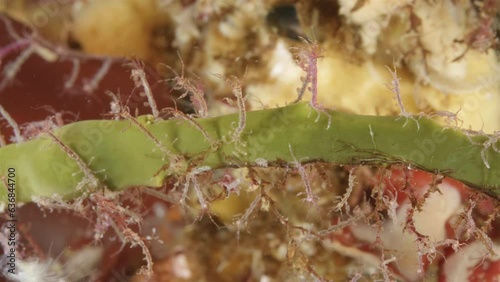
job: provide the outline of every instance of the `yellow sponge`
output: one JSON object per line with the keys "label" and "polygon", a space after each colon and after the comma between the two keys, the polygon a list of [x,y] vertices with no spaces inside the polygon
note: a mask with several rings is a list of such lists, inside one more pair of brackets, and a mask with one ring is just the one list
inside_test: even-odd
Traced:
{"label": "yellow sponge", "polygon": [[84,51],[88,53],[112,55],[117,56],[134,56],[144,60],[148,60],[150,56],[150,39],[154,22],[157,15],[155,7],[155,1],[151,0],[110,0],[108,1],[93,1],[81,6],[78,10],[74,12],[74,24],[72,31],[75,38],[81,44]]}

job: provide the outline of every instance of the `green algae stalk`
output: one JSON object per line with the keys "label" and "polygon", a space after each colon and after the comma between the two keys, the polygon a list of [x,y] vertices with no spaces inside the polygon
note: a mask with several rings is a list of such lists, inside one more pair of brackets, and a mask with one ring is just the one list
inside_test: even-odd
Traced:
{"label": "green algae stalk", "polygon": [[[153,122],[151,116],[144,116],[137,119],[160,143],[155,143],[145,132],[128,120],[102,120],[78,122],[64,126],[54,131],[54,135],[64,144],[70,148],[85,162],[102,184],[111,190],[121,190],[134,186],[161,187],[166,177],[187,174],[187,169],[256,166],[283,166],[298,160],[302,162],[325,162],[339,164],[356,164],[383,165],[398,163],[451,177],[460,181],[483,193],[500,199],[500,154],[491,146],[487,148],[483,145],[491,137],[484,135],[468,136],[458,129],[445,128],[426,118],[416,120],[390,116],[363,116],[333,111],[326,111],[331,117],[331,127],[327,129],[328,117],[324,112],[316,123],[317,113],[305,103],[298,103],[286,107],[248,112],[245,128],[238,143],[233,141],[232,134],[238,123],[238,114],[196,120],[205,132],[183,120],[170,120]],[[16,196],[18,202],[30,202],[35,197],[50,197],[56,194],[64,199],[71,199],[82,194],[84,189],[76,189],[85,177],[80,166],[51,138],[46,134],[32,140],[0,148],[0,175],[6,175],[9,168],[16,168]],[[164,169],[174,156],[182,156],[185,162],[173,169]],[[0,202],[7,202],[7,188],[4,180],[0,185]],[[209,134],[217,145],[210,144],[203,134]],[[481,154],[485,153],[490,169],[486,166]]]}

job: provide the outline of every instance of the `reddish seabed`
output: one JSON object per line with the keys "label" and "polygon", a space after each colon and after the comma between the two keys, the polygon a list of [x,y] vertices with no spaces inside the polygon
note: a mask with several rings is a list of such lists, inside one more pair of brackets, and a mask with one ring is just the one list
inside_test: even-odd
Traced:
{"label": "reddish seabed", "polygon": [[[47,61],[34,52],[20,67],[12,80],[6,81],[5,70],[15,61],[30,44],[17,44],[18,49],[4,47],[16,45],[13,37],[9,33],[4,22],[0,21],[0,55],[4,55],[0,60],[0,85],[5,81],[0,91],[0,104],[20,126],[22,132],[27,134],[25,125],[34,122],[43,121],[57,114],[64,124],[84,120],[109,118],[111,98],[104,93],[107,90],[119,95],[123,104],[129,107],[131,114],[151,114],[151,109],[146,105],[147,97],[140,95],[143,88],[135,88],[134,82],[130,77],[132,68],[130,59],[93,56],[89,56],[70,49],[66,56],[60,56],[53,62]],[[86,220],[68,212],[54,212],[42,211],[35,205],[30,203],[18,209],[17,217],[20,229],[20,240],[26,248],[21,253],[28,257],[35,255],[40,258],[49,257],[55,258],[66,248],[76,250],[91,243],[93,225]],[[142,262],[141,248],[124,247],[122,252],[117,253],[121,246],[119,242],[111,242],[105,237],[102,241],[105,251],[101,268],[101,281],[120,278],[112,275],[132,274]],[[146,65],[144,70],[159,109],[174,105],[173,93],[153,67]],[[12,129],[5,120],[0,118],[0,131],[7,143],[11,143]],[[32,31],[18,22],[8,19],[19,35],[29,37]],[[94,88],[84,88],[94,79],[101,69],[106,67],[106,62],[110,63],[108,70]],[[71,81],[76,62],[79,72],[70,87],[64,86]],[[145,199],[145,202],[154,203],[153,199]],[[43,130],[43,123],[40,123],[40,130]],[[0,226],[5,222],[0,218]],[[113,235],[108,230],[107,235]]]}
{"label": "reddish seabed", "polygon": [[[398,206],[394,212],[400,212],[401,208],[407,208],[411,197],[415,202],[423,201],[425,194],[428,199],[434,193],[441,195],[440,191],[436,191],[426,195],[433,183],[438,184],[439,189],[452,189],[456,191],[460,202],[447,219],[437,221],[443,226],[437,226],[436,214],[444,211],[435,211],[425,212],[425,203],[423,207],[426,216],[425,220],[420,219],[420,228],[423,223],[432,229],[445,229],[445,235],[444,240],[460,238],[460,243],[466,243],[460,246],[459,252],[455,252],[451,244],[436,247],[437,255],[433,262],[429,262],[426,256],[422,256],[422,267],[425,275],[431,264],[437,265],[439,269],[439,278],[440,282],[453,281],[458,277],[450,279],[449,275],[454,275],[445,269],[460,268],[467,264],[470,268],[466,272],[470,277],[460,277],[461,281],[500,281],[500,257],[487,258],[485,245],[472,235],[469,239],[465,239],[463,230],[456,233],[457,229],[453,224],[461,212],[466,211],[469,204],[469,199],[473,199],[475,205],[472,211],[472,217],[477,225],[483,222],[495,211],[496,200],[486,197],[479,196],[465,185],[453,179],[445,178],[437,182],[433,174],[404,167],[391,169],[390,175],[382,177],[381,182],[384,188],[384,196],[394,201]],[[347,249],[352,251],[346,251],[358,258],[360,254],[377,259],[381,257],[381,245],[374,240],[379,235],[380,242],[384,242],[384,237],[393,232],[401,232],[400,228],[391,229],[392,224],[387,224],[391,217],[382,221],[383,230],[375,226],[356,230],[356,225],[347,227],[343,229],[332,237],[332,241],[341,246],[337,249]],[[415,274],[414,269],[399,269],[397,263],[390,263],[387,268],[393,273],[398,275],[401,279],[411,281],[420,280],[424,277]],[[418,227],[413,226],[415,217],[408,218],[398,213],[399,223],[406,226],[406,232],[415,233],[418,237],[422,236]],[[500,220],[496,219],[491,225],[491,230],[487,233],[494,245],[500,237]],[[453,201],[442,196],[439,208],[447,205],[446,201]],[[467,260],[450,260],[454,256],[466,256]],[[382,248],[391,249],[396,241]],[[484,261],[478,258],[478,254],[485,254]],[[360,238],[356,236],[362,232],[358,230],[364,230],[365,234]],[[461,253],[462,249],[471,244],[475,247],[466,249]],[[365,237],[367,231],[373,234]],[[496,250],[500,250],[500,245],[497,245]],[[392,240],[385,238],[386,243]],[[389,259],[386,254],[385,259]]]}
{"label": "reddish seabed", "polygon": [[[32,54],[19,68],[14,78],[6,83],[4,87],[0,89],[0,103],[19,125],[36,121],[41,121],[57,113],[61,113],[66,123],[73,122],[79,120],[102,119],[105,114],[109,113],[111,98],[104,93],[107,90],[120,95],[121,101],[129,107],[131,113],[147,114],[151,113],[151,109],[145,104],[147,98],[139,94],[144,90],[134,87],[134,82],[130,77],[132,68],[129,64],[133,61],[125,58],[117,58],[94,56],[88,56],[73,50],[68,50],[54,62],[49,62],[40,57],[37,53]],[[145,66],[145,72],[157,103],[160,109],[174,104],[172,100],[172,92],[161,76],[150,66]],[[21,48],[10,50],[5,57],[0,58],[0,87],[6,78],[4,72],[20,55],[28,46],[21,43]],[[0,22],[0,46],[7,46],[15,42],[13,37],[9,35],[6,25]],[[98,74],[101,69],[106,67],[107,60],[111,63],[109,69],[95,87],[89,87],[92,81]],[[32,32],[17,22],[11,21],[14,28],[19,34],[27,36]],[[75,61],[80,65],[76,78],[69,88],[64,85],[71,80]],[[11,130],[3,120],[0,124],[1,133],[5,136],[10,136]]]}

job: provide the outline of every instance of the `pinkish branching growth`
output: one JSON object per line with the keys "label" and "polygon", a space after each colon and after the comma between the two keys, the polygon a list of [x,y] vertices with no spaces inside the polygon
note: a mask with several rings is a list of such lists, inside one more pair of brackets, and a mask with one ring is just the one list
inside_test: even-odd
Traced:
{"label": "pinkish branching growth", "polygon": [[413,216],[414,210],[411,208],[407,213],[407,224],[406,229],[409,233],[414,235],[416,237],[415,241],[417,245],[418,264],[418,268],[417,272],[420,276],[425,273],[426,263],[429,264],[433,262],[439,253],[442,257],[446,256],[442,253],[437,250],[442,247],[451,247],[454,252],[458,252],[459,249],[462,244],[456,239],[444,239],[440,241],[436,242],[431,240],[430,236],[425,236],[416,231],[413,221],[413,219],[408,219],[408,217]]}
{"label": "pinkish branching growth", "polygon": [[141,269],[141,272],[150,277],[153,273],[153,262],[151,254],[145,242],[151,238],[141,238],[138,233],[130,228],[135,225],[140,228],[140,225],[143,220],[141,215],[131,210],[137,207],[123,206],[119,196],[127,192],[117,193],[105,190],[103,193],[96,192],[91,194],[87,197],[81,197],[72,202],[67,202],[58,197],[44,198],[37,199],[37,204],[42,208],[52,211],[55,209],[73,211],[94,223],[94,241],[97,242],[104,238],[104,234],[111,228],[122,244],[122,248],[128,243],[133,247],[137,246],[141,247],[146,266]]}
{"label": "pinkish branching growth", "polygon": [[101,82],[109,71],[112,65],[112,60],[108,58],[104,60],[101,66],[97,72],[96,72],[92,78],[88,79],[85,80],[85,84],[83,86],[83,90],[87,93],[92,93],[96,90],[97,90]]}
{"label": "pinkish branching growth", "polygon": [[143,124],[129,113],[128,110],[123,110],[120,112],[120,116],[125,119],[128,120],[142,132],[150,139],[163,154],[165,159],[167,156],[169,160],[173,160],[177,159],[177,156],[172,153],[167,147],[162,144],[160,140],[153,135]]}
{"label": "pinkish branching growth", "polygon": [[130,227],[132,225],[140,226],[142,221],[142,217],[129,209],[122,206],[117,195],[106,196],[100,193],[94,193],[89,197],[90,201],[89,206],[91,210],[97,216],[94,228],[94,239],[97,241],[103,238],[105,232],[111,227],[122,243],[122,249],[126,243],[130,243],[132,247],[137,246],[141,247],[144,258],[143,258],[146,263],[145,267],[141,268],[141,273],[150,276],[153,274],[153,261],[152,256],[143,238],[141,238],[137,232],[133,231]]}
{"label": "pinkish branching growth", "polygon": [[459,117],[458,119],[458,114],[461,110],[461,106],[458,111],[454,113],[449,111],[437,111],[430,114],[430,117],[438,116],[443,118],[447,126],[452,127],[452,123],[454,128],[461,128],[463,124],[463,119],[462,121]]}
{"label": "pinkish branching growth", "polygon": [[290,143],[289,145],[289,149],[291,154],[294,159],[293,165],[296,167],[303,181],[305,189],[306,198],[304,199],[307,203],[311,204],[315,204],[316,207],[317,205],[317,201],[319,198],[314,193],[312,190],[311,182],[308,174],[304,167],[299,160],[297,160],[293,153]]}
{"label": "pinkish branching growth", "polygon": [[[500,153],[500,148],[497,147],[497,144],[500,140],[500,131],[495,131],[493,134],[489,135],[485,134],[482,130],[477,131],[468,129],[470,130],[463,130],[469,140],[471,144],[481,146],[483,147],[480,153],[484,164],[489,170],[491,168],[487,157],[487,154],[490,149],[497,153]],[[474,136],[486,136],[489,138],[484,142],[482,143],[474,141],[472,138]]]}
{"label": "pinkish branching growth", "polygon": [[20,55],[16,58],[14,62],[9,63],[4,67],[3,74],[3,78],[0,82],[0,90],[6,87],[13,79],[27,59],[34,53],[33,42],[33,38],[32,36],[24,38],[17,34],[13,28],[11,20],[7,17],[3,15],[0,15],[0,20],[2,20],[6,28],[8,35],[16,41],[0,49],[0,67],[5,57],[11,53],[16,52],[23,50]]}
{"label": "pinkish branching growth", "polygon": [[486,220],[485,220],[483,225],[481,229],[482,229],[482,231],[486,233],[491,230],[496,219],[498,219],[500,216],[500,205],[497,205],[495,209],[491,212]]}
{"label": "pinkish branching growth", "polygon": [[21,52],[21,53],[14,61],[7,64],[5,66],[3,73],[4,78],[0,81],[0,90],[5,88],[8,84],[12,82],[14,78],[17,74],[22,66],[35,51],[35,49],[31,45],[27,47]]}
{"label": "pinkish branching growth", "polygon": [[496,131],[492,134],[494,135],[489,136],[489,139],[483,143],[483,148],[481,151],[481,156],[485,165],[488,169],[490,169],[490,165],[487,159],[486,153],[491,147],[496,153],[500,153],[500,148],[497,147],[497,144],[500,139],[500,131]]}
{"label": "pinkish branching growth", "polygon": [[0,65],[5,57],[11,53],[16,52],[28,46],[31,42],[28,38],[23,38],[21,39],[11,43],[6,46],[2,47],[0,50]]}
{"label": "pinkish branching growth", "polygon": [[183,188],[181,197],[179,203],[184,207],[188,207],[186,201],[187,197],[188,199],[189,189],[192,183],[194,191],[201,209],[200,216],[199,218],[208,211],[209,203],[208,203],[200,185],[198,181],[198,175],[209,171],[212,169],[208,166],[198,167],[193,169],[187,173],[185,177],[182,177],[183,184]]}
{"label": "pinkish branching growth", "polygon": [[302,87],[298,89],[298,98],[293,102],[295,103],[301,100],[306,90],[308,90],[311,92],[312,96],[310,103],[311,107],[319,113],[316,119],[316,123],[318,121],[321,113],[327,115],[329,119],[327,129],[331,127],[331,115],[327,113],[324,107],[319,104],[318,99],[318,89],[317,85],[318,81],[318,74],[317,61],[321,56],[321,50],[317,42],[311,42],[306,41],[306,48],[300,50],[297,55],[297,60],[296,62],[301,69],[306,73],[306,77],[303,79],[303,83]]}
{"label": "pinkish branching growth", "polygon": [[146,74],[144,70],[145,64],[141,61],[135,60],[130,64],[133,68],[131,72],[131,78],[133,79],[136,88],[142,87],[144,91],[144,95],[148,98],[148,104],[152,111],[152,115],[154,116],[155,120],[159,120],[159,111],[150,86],[148,80],[147,82]]}
{"label": "pinkish branching growth", "polygon": [[414,207],[409,207],[406,213],[406,221],[404,227],[403,232],[407,232],[415,236],[415,240],[417,244],[418,267],[417,272],[419,276],[423,275],[425,271],[425,256],[430,263],[434,260],[437,252],[436,247],[429,237],[418,232],[414,222],[414,217],[415,211]]}
{"label": "pinkish branching growth", "polygon": [[[38,204],[50,208],[60,208],[72,210],[77,212],[88,218],[92,218],[96,215],[96,223],[94,227],[94,238],[96,241],[103,237],[104,233],[111,227],[120,239],[123,244],[129,243],[133,246],[141,246],[147,266],[140,270],[148,276],[152,275],[152,271],[153,263],[151,254],[144,241],[137,233],[130,228],[130,225],[140,225],[142,218],[130,209],[122,206],[117,193],[106,191],[106,188],[95,175],[88,165],[81,159],[79,155],[66,145],[50,131],[46,128],[45,133],[76,163],[84,175],[76,189],[79,190],[86,188],[81,197],[75,199],[73,203],[68,203],[57,197],[53,197],[50,199],[37,199]],[[104,189],[102,194],[96,191],[100,186]],[[107,196],[103,193],[108,192]]]}
{"label": "pinkish branching growth", "polygon": [[400,78],[398,77],[396,68],[394,66],[394,70],[391,69],[387,66],[386,66],[390,73],[391,73],[392,79],[391,83],[389,85],[387,82],[386,86],[394,93],[400,109],[400,115],[405,118],[406,118],[406,121],[403,127],[407,125],[408,119],[413,119],[416,123],[419,130],[420,126],[417,120],[409,113],[405,109],[400,90]]}
{"label": "pinkish branching growth", "polygon": [[481,242],[492,256],[496,255],[494,251],[494,244],[490,237],[482,230],[477,226],[476,222],[473,217],[473,212],[476,205],[476,198],[472,197],[469,201],[469,205],[460,215],[458,219],[454,224],[455,231],[459,236],[461,235],[465,237],[465,240],[468,240],[472,238]]}
{"label": "pinkish branching growth", "polygon": [[382,274],[384,279],[384,281],[388,282],[393,281],[391,272],[390,271],[388,267],[388,265],[394,262],[396,262],[396,258],[397,257],[393,256],[388,259],[386,259],[385,260],[384,255],[382,252],[381,261],[382,261],[379,267],[378,268]]}
{"label": "pinkish branching growth", "polygon": [[23,132],[23,136],[27,138],[28,139],[32,139],[45,132],[44,129],[54,130],[56,129],[60,126],[56,123],[59,116],[57,117],[48,117],[47,119],[40,121],[36,121],[27,123],[22,125],[21,127]]}
{"label": "pinkish branching growth", "polygon": [[65,89],[69,89],[73,86],[79,71],[79,63],[82,58],[88,59],[91,58],[102,60],[103,62],[102,66],[92,78],[87,80],[86,84],[83,86],[83,90],[88,93],[95,91],[104,77],[108,72],[112,64],[112,59],[105,56],[99,56],[86,54],[68,49],[67,47],[55,45],[42,38],[36,30],[30,30],[30,34],[19,35],[15,30],[10,19],[4,15],[0,15],[0,19],[3,23],[7,31],[7,35],[16,41],[0,49],[0,67],[3,63],[2,62],[6,56],[13,52],[20,51],[20,54],[11,62],[3,66],[3,77],[0,83],[0,90],[4,88],[11,83],[22,67],[31,56],[35,54],[49,62],[53,62],[64,58],[73,57],[73,69],[68,80],[65,85]]}
{"label": "pinkish branching growth", "polygon": [[0,116],[4,118],[8,123],[11,128],[13,129],[14,133],[14,138],[13,142],[16,143],[18,143],[24,141],[24,137],[22,136],[21,131],[17,123],[5,109],[0,105]]}
{"label": "pinkish branching growth", "polygon": [[398,224],[397,209],[399,207],[399,203],[397,201],[398,196],[398,192],[396,190],[393,194],[390,190],[386,190],[388,195],[383,195],[382,198],[382,202],[384,203],[388,217],[392,220],[393,224],[396,225]]}
{"label": "pinkish branching growth", "polygon": [[225,198],[227,198],[233,194],[240,195],[240,191],[244,176],[242,175],[238,177],[233,176],[230,171],[226,169],[223,174],[221,179],[218,181],[216,181],[216,183],[225,189]]}
{"label": "pinkish branching growth", "polygon": [[173,108],[167,108],[161,111],[171,114],[174,118],[175,118],[186,121],[187,122],[203,134],[203,135],[208,143],[209,142],[212,150],[216,150],[218,146],[218,142],[213,139],[208,133],[193,117],[178,110]]}
{"label": "pinkish branching growth", "polygon": [[78,59],[74,58],[71,60],[72,64],[72,70],[68,78],[65,82],[64,87],[66,89],[70,89],[75,86],[74,85],[79,74],[80,70],[80,62]]}
{"label": "pinkish branching growth", "polygon": [[84,175],[81,181],[77,184],[76,190],[82,190],[84,187],[89,189],[84,191],[84,195],[88,195],[88,194],[96,191],[100,187],[105,187],[100,181],[94,174],[94,173],[86,163],[82,160],[80,156],[64,143],[49,130],[45,130],[45,132],[72,160],[76,162],[81,171]]}
{"label": "pinkish branching growth", "polygon": [[127,112],[128,114],[128,110],[123,106],[119,96],[108,90],[107,91],[103,92],[113,100],[110,103],[110,115],[112,115],[115,120],[119,120],[122,112]]}
{"label": "pinkish branching growth", "polygon": [[[78,115],[68,111],[63,111],[59,112],[55,111],[53,107],[49,106],[43,106],[36,109],[44,109],[53,114],[42,120],[38,121],[34,121],[25,123],[20,126],[22,133],[23,137],[29,140],[35,138],[47,130],[54,130],[65,125],[67,121],[72,122],[78,120]],[[71,120],[64,117],[66,116],[71,116]]]}
{"label": "pinkish branching growth", "polygon": [[234,129],[232,138],[233,142],[240,143],[241,136],[245,128],[246,122],[246,108],[242,90],[242,82],[234,77],[233,79],[229,79],[225,80],[232,86],[232,92],[236,99],[237,104],[239,112],[239,116],[238,123],[237,127]]}
{"label": "pinkish branching growth", "polygon": [[152,132],[147,129],[145,125],[141,123],[138,119],[132,116],[126,108],[122,107],[122,111],[118,114],[124,119],[128,120],[150,139],[155,145],[163,154],[163,159],[169,162],[161,168],[154,176],[157,176],[161,171],[168,170],[172,173],[184,173],[185,161],[183,157],[175,154],[162,143]]}
{"label": "pinkish branching growth", "polygon": [[338,212],[342,210],[343,207],[347,213],[350,214],[350,207],[348,203],[348,201],[354,189],[355,183],[356,175],[354,174],[356,167],[353,167],[353,168],[349,170],[348,185],[348,187],[346,191],[343,196],[336,196],[336,199],[338,199],[338,203],[334,206],[333,211],[337,211]]}
{"label": "pinkish branching growth", "polygon": [[350,278],[349,282],[356,282],[360,279],[363,278],[363,275],[358,272],[354,272],[356,273],[353,273],[349,275],[350,277],[348,278]]}
{"label": "pinkish branching growth", "polygon": [[177,99],[181,99],[190,94],[190,99],[192,103],[197,117],[202,118],[207,117],[208,113],[208,107],[204,95],[204,91],[203,86],[198,78],[196,82],[194,82],[185,76],[185,66],[183,61],[179,53],[178,54],[181,65],[181,74],[179,75],[175,70],[168,66],[165,66],[176,76],[169,81],[173,81],[174,85],[171,89],[176,90],[183,91],[183,94]]}
{"label": "pinkish branching growth", "polygon": [[493,47],[498,47],[499,42],[495,30],[495,25],[494,16],[490,16],[492,17],[487,17],[480,19],[478,26],[467,35],[465,40],[468,45],[473,48],[482,52],[486,52],[489,49]]}
{"label": "pinkish branching growth", "polygon": [[319,236],[319,238],[323,238],[350,226],[356,222],[367,217],[369,210],[366,206],[356,206],[353,210],[352,215],[353,213],[353,215],[342,221],[338,220],[335,224],[326,229],[322,230],[317,233],[317,236]]}
{"label": "pinkish branching growth", "polygon": [[[146,187],[140,187],[140,193],[142,194],[146,194],[154,197],[162,201],[168,203],[175,204],[177,203],[176,198],[172,195],[174,194],[169,194],[168,192],[164,191],[166,189],[161,189]],[[142,201],[142,198],[136,196],[135,200],[138,201]]]}
{"label": "pinkish branching growth", "polygon": [[247,225],[250,218],[252,214],[254,214],[255,210],[259,208],[262,202],[262,193],[258,193],[255,198],[242,216],[236,220],[237,232],[237,239],[239,242],[241,228],[242,226]]}
{"label": "pinkish branching growth", "polygon": [[[196,175],[198,172],[196,173],[191,175],[191,181],[195,190],[196,196],[200,205],[202,213],[206,212],[208,209],[208,204],[202,191],[197,179]],[[203,169],[205,168],[201,168],[199,169]],[[206,169],[209,170],[210,168]]]}

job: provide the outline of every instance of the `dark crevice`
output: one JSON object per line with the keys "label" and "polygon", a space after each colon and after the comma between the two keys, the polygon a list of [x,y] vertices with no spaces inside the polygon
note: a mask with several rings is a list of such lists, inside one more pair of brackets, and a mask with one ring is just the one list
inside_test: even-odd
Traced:
{"label": "dark crevice", "polygon": [[294,40],[300,41],[300,38],[303,37],[300,24],[295,6],[291,5],[283,5],[272,8],[266,18],[268,25],[275,29],[278,34]]}

